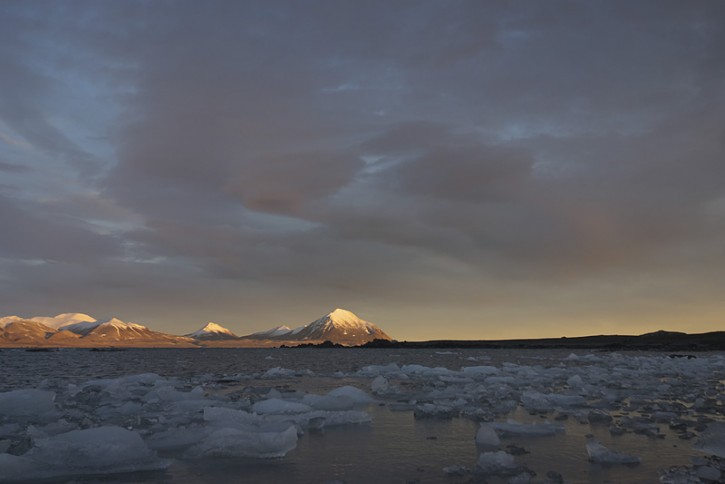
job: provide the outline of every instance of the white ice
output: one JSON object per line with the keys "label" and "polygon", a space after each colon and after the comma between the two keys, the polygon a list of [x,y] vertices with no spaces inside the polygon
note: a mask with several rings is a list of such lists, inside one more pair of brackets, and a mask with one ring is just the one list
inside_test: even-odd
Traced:
{"label": "white ice", "polygon": [[547,436],[554,435],[558,433],[564,433],[565,429],[562,425],[550,423],[549,422],[528,424],[519,422],[510,418],[506,423],[496,422],[491,424],[492,428],[500,432],[505,436],[528,436],[532,437],[539,436]]}
{"label": "white ice", "polygon": [[586,449],[590,461],[603,464],[638,464],[642,461],[639,457],[633,456],[609,449],[599,442],[595,437],[588,435],[587,438]]}
{"label": "white ice", "polygon": [[339,411],[346,410],[351,410],[356,404],[355,400],[347,395],[341,395],[337,396],[308,394],[302,398],[302,403],[307,405],[317,410]]}
{"label": "white ice", "polygon": [[348,397],[352,399],[356,404],[367,404],[376,402],[372,397],[362,390],[352,386],[346,386],[339,387],[328,392],[327,396],[332,397]]}
{"label": "white ice", "polygon": [[707,425],[707,428],[701,435],[694,447],[699,450],[706,453],[717,456],[721,458],[725,458],[725,422],[713,422]]}
{"label": "white ice", "polygon": [[8,454],[0,454],[0,481],[9,480],[32,480],[76,475],[97,474],[107,474],[124,472],[165,469],[170,465],[169,461],[158,458],[155,452],[148,447],[137,433],[115,426],[107,426],[90,429],[77,430],[38,440],[32,448],[21,457]]}
{"label": "white ice", "polygon": [[23,389],[0,393],[0,415],[4,415],[8,417],[29,417],[53,411],[55,408],[54,403],[56,395],[54,392],[42,390],[30,389]]}
{"label": "white ice", "polygon": [[479,428],[476,435],[475,440],[476,444],[480,446],[489,447],[496,447],[500,445],[500,439],[493,427],[488,424],[482,423]]}
{"label": "white ice", "polygon": [[232,428],[221,428],[212,432],[199,443],[188,450],[185,455],[192,458],[211,457],[252,457],[265,458],[282,457],[297,446],[297,432],[294,426],[289,426],[286,430],[279,432],[253,432]]}
{"label": "white ice", "polygon": [[476,472],[480,474],[489,475],[514,475],[519,468],[515,461],[514,456],[503,451],[498,451],[494,452],[484,452],[480,454],[476,464]]}
{"label": "white ice", "polygon": [[312,411],[312,407],[308,405],[276,398],[273,398],[257,402],[251,406],[252,411],[258,414],[294,414]]}

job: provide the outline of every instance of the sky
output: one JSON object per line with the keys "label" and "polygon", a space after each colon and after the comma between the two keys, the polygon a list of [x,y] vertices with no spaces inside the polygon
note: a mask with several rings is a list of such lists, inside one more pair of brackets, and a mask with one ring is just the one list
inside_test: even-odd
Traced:
{"label": "sky", "polygon": [[717,1],[350,1],[5,1],[0,2],[0,315],[36,316],[81,311],[102,320],[114,316],[176,334],[188,333],[213,320],[242,335],[282,324],[298,327],[340,306],[380,326],[395,339],[482,339],[641,333],[662,329],[695,332],[725,330],[725,2]]}

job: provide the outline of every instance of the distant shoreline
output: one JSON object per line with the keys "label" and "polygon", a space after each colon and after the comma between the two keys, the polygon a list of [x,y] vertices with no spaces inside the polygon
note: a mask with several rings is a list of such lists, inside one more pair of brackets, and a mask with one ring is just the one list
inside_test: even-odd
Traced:
{"label": "distant shoreline", "polygon": [[624,350],[675,351],[725,351],[725,331],[698,334],[674,333],[660,332],[643,335],[598,335],[594,336],[504,340],[437,340],[414,342],[391,342],[377,340],[362,346],[377,348],[422,348],[445,349],[579,349]]}
{"label": "distant shoreline", "polygon": [[185,345],[159,344],[154,341],[126,341],[121,344],[95,345],[70,344],[66,345],[46,345],[1,343],[0,348],[7,349],[13,348],[35,350],[62,348],[76,348],[105,350],[155,348],[192,348],[203,349],[226,348],[322,348],[427,349],[568,349],[591,350],[634,350],[672,352],[691,351],[725,351],[725,331],[694,334],[659,331],[642,335],[602,335],[574,337],[498,340],[441,340],[419,341],[399,341],[375,340],[362,345],[346,346],[327,341],[279,341],[271,340],[251,342],[247,340],[221,341],[207,341]]}

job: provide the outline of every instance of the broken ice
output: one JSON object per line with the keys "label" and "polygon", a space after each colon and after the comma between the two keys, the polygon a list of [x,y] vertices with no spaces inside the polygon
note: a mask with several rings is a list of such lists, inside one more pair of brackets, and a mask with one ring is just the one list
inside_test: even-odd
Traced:
{"label": "broken ice", "polygon": [[641,462],[641,458],[616,451],[611,450],[606,447],[593,436],[588,434],[587,438],[586,449],[590,461],[603,464],[638,464]]}

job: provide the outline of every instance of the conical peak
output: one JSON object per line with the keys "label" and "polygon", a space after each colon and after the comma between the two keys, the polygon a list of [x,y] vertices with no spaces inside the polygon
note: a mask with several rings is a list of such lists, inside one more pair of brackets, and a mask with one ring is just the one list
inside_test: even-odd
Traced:
{"label": "conical peak", "polygon": [[202,329],[202,330],[219,332],[227,332],[228,330],[220,325],[216,323],[209,321]]}
{"label": "conical peak", "polygon": [[337,308],[328,314],[329,318],[336,321],[355,321],[361,319],[356,315],[348,310]]}
{"label": "conical peak", "polygon": [[209,337],[225,336],[236,337],[234,333],[228,329],[216,323],[209,321],[206,325],[194,332],[187,335],[187,336],[204,338]]}

